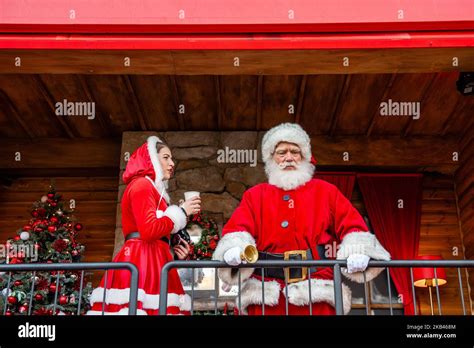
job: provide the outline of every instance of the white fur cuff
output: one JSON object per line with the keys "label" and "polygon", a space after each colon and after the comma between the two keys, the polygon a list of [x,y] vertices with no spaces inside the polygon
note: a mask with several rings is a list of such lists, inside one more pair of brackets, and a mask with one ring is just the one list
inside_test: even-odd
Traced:
{"label": "white fur cuff", "polygon": [[[224,261],[224,256],[225,252],[231,248],[236,246],[240,247],[243,252],[246,246],[251,245],[256,246],[256,243],[253,237],[247,232],[243,231],[241,232],[234,232],[225,234],[219,242],[213,254],[212,260]],[[219,268],[218,271],[218,275],[221,280],[226,283],[230,285],[238,285],[238,273],[236,268]],[[250,277],[254,270],[253,268],[243,268],[240,270],[241,276],[241,282],[243,282]]]}
{"label": "white fur cuff", "polygon": [[[380,243],[374,234],[367,232],[353,232],[348,234],[344,237],[337,253],[337,259],[340,260],[347,259],[348,256],[352,254],[361,254],[369,256],[371,259],[378,260],[389,261],[391,257],[389,253]],[[358,283],[364,283],[364,279],[363,272],[348,273],[346,268],[342,268],[341,272],[349,279]],[[365,280],[370,281],[379,275],[385,268],[368,268],[365,272]]]}
{"label": "white fur cuff", "polygon": [[173,234],[177,232],[185,227],[187,223],[187,218],[185,214],[180,207],[179,207],[175,205],[171,205],[165,210],[164,215],[165,216],[169,217],[173,222],[174,223],[174,227],[171,233]]}

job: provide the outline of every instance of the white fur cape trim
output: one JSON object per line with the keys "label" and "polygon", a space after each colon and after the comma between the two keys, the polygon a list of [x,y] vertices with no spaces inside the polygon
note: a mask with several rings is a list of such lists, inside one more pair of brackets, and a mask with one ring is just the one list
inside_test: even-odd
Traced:
{"label": "white fur cape trim", "polygon": [[[129,303],[130,295],[130,288],[119,289],[111,288],[112,289],[107,289],[105,303],[108,304],[112,304],[121,305]],[[181,295],[170,293],[168,295],[167,307],[178,307],[182,311],[189,311],[191,308],[191,298],[188,294]],[[144,309],[152,309],[154,310],[159,309],[159,305],[160,295],[146,294],[143,289],[138,289],[138,301],[142,303]],[[90,297],[90,302],[91,306],[95,303],[103,303],[104,287],[99,287],[94,289]]]}
{"label": "white fur cape trim", "polygon": [[[344,236],[344,237],[337,253],[337,260],[345,259],[352,254],[361,254],[369,256],[371,259],[378,260],[389,261],[391,257],[389,253],[380,243],[374,234],[367,232],[351,232]],[[344,276],[353,281],[359,283],[364,283],[364,272],[348,273],[346,268],[342,268],[341,271]],[[367,269],[365,272],[365,279],[367,282],[378,276],[385,268],[372,268]]]}
{"label": "white fur cape trim", "polygon": [[[212,260],[224,261],[224,256],[225,252],[231,248],[236,246],[240,247],[242,252],[246,246],[251,245],[256,246],[255,240],[249,233],[244,231],[239,232],[234,232],[225,234],[221,239],[218,244],[213,254]],[[219,268],[218,271],[218,275],[221,280],[226,283],[230,285],[238,285],[238,275],[237,268]],[[240,268],[241,278],[241,282],[243,282],[250,277],[254,270],[254,268]]]}
{"label": "white fur cape trim", "polygon": [[165,211],[163,215],[168,217],[173,221],[174,225],[173,230],[170,232],[173,234],[177,232],[185,227],[187,223],[187,218],[185,214],[181,208],[175,205],[170,205]]}

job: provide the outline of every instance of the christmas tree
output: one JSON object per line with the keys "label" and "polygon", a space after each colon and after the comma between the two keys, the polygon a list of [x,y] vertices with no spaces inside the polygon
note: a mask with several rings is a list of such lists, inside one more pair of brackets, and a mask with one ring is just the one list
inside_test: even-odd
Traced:
{"label": "christmas tree", "polygon": [[[66,208],[60,196],[55,190],[51,185],[49,192],[32,205],[30,222],[17,231],[17,235],[7,241],[4,263],[14,264],[29,263],[65,263],[80,262],[85,248],[77,240],[77,233],[83,229],[82,224],[73,221],[70,215],[74,211]],[[59,271],[47,272],[39,271],[37,272],[21,272],[11,273],[11,278],[7,272],[0,275],[0,289],[4,289],[0,298],[0,314],[13,315],[51,315],[56,314],[73,315],[78,314],[78,303],[81,302],[79,314],[84,314],[89,308],[88,297],[93,288],[84,276],[81,283],[81,271]],[[78,298],[82,287],[82,299]]]}

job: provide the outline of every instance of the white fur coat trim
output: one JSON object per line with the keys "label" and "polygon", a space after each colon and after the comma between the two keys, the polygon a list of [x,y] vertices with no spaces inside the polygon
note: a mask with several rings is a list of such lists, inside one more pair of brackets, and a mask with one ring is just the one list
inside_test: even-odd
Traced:
{"label": "white fur coat trim", "polygon": [[[335,308],[335,302],[334,285],[332,280],[315,279],[311,279],[311,303],[324,302],[328,303]],[[288,291],[288,299],[289,303],[299,306],[305,306],[309,304],[309,285],[307,280],[287,285]],[[351,309],[351,291],[348,286],[342,283],[343,305],[344,314],[348,314]],[[282,292],[285,297],[286,295],[285,287]]]}
{"label": "white fur coat trim", "polygon": [[[113,288],[111,289],[107,289],[105,303],[108,304],[112,304],[121,305],[129,303],[130,295],[130,288],[118,289]],[[183,311],[189,311],[191,308],[191,300],[190,296],[186,294],[182,295],[172,293],[168,293],[167,307],[179,307]],[[154,310],[159,308],[160,295],[146,294],[143,289],[138,289],[138,301],[142,303],[144,309],[152,309]],[[95,303],[102,303],[105,288],[99,287],[94,289],[90,297],[90,302],[91,306]]]}
{"label": "white fur coat trim", "polygon": [[173,230],[170,232],[173,234],[186,227],[187,221],[187,217],[181,208],[175,205],[172,205],[168,206],[163,215],[168,217],[173,221],[174,225]]}
{"label": "white fur coat trim", "polygon": [[[247,314],[247,307],[250,305],[262,305],[262,281],[251,277],[242,285],[241,304],[241,314]],[[333,280],[311,279],[311,303],[325,302],[335,307]],[[297,306],[305,306],[309,305],[309,290],[308,281],[306,280],[288,285],[288,302]],[[265,281],[265,292],[264,297],[265,305],[274,306],[279,303],[280,294],[286,297],[286,292],[285,287],[281,288],[280,284],[276,281]],[[351,291],[348,286],[342,283],[343,305],[344,314],[348,314],[351,309]],[[238,308],[239,304],[238,296],[236,299],[236,307]]]}
{"label": "white fur coat trim", "polygon": [[[257,305],[262,305],[262,281],[254,278],[250,278],[242,285],[241,294],[241,307],[240,312],[243,314],[247,314],[247,307],[254,304]],[[281,287],[277,281],[265,281],[265,290],[264,297],[265,305],[274,306],[278,304]],[[236,308],[239,308],[239,299],[237,295],[236,302]]]}
{"label": "white fur coat trim", "polygon": [[[128,315],[129,313],[129,308],[123,308],[116,312],[108,312],[104,311],[104,315]],[[91,310],[87,312],[86,315],[102,315],[102,311],[97,311]],[[137,315],[147,315],[147,312],[141,309],[137,309]]]}
{"label": "white fur coat trim", "polygon": [[155,179],[154,184],[158,191],[163,196],[167,203],[169,203],[170,199],[166,189],[168,184],[163,180],[163,173],[162,168],[159,162],[159,158],[158,154],[157,147],[156,148],[157,143],[163,143],[157,136],[151,136],[147,138],[147,147],[148,153],[150,157],[155,174]]}
{"label": "white fur coat trim", "polygon": [[[352,254],[363,254],[368,256],[372,259],[377,260],[389,261],[391,257],[389,253],[380,243],[374,234],[367,232],[351,232],[344,237],[337,253],[337,260],[345,259]],[[363,272],[348,273],[346,268],[342,268],[341,271],[348,279],[358,283],[364,283],[364,279]],[[369,268],[365,271],[366,281],[370,281],[379,275],[385,268]]]}
{"label": "white fur coat trim", "polygon": [[[246,246],[251,245],[256,246],[255,239],[248,232],[243,231],[239,232],[234,232],[225,234],[221,239],[218,244],[215,251],[214,251],[212,259],[219,261],[224,261],[224,255],[226,251],[233,247],[239,246],[242,252]],[[238,285],[238,275],[237,268],[220,268],[218,271],[218,275],[221,280],[226,283],[230,285]],[[241,276],[241,282],[243,282],[251,276],[255,268],[240,268]]]}

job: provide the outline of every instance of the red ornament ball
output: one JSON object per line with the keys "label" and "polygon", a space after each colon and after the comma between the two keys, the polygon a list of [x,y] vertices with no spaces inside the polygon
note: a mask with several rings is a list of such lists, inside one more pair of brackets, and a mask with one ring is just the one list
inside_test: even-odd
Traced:
{"label": "red ornament ball", "polygon": [[31,213],[32,215],[32,216],[36,218],[37,216],[38,218],[39,214],[37,210],[35,210]]}
{"label": "red ornament ball", "polygon": [[55,284],[51,284],[49,287],[49,291],[51,292],[55,292],[56,290],[56,285]]}
{"label": "red ornament ball", "polygon": [[7,316],[11,316],[14,314],[9,310],[7,310],[5,314]]}
{"label": "red ornament ball", "polygon": [[49,193],[48,192],[47,197],[50,199],[54,198],[55,194],[54,196],[54,193]]}
{"label": "red ornament ball", "polygon": [[63,295],[64,296],[60,296],[59,299],[59,303],[60,305],[64,305],[68,303],[68,297]]}
{"label": "red ornament ball", "polygon": [[14,283],[14,286],[21,286],[23,284],[22,281],[18,280],[17,279]]}
{"label": "red ornament ball", "polygon": [[16,297],[14,296],[9,296],[7,299],[8,303],[11,304],[16,304],[18,302]]}
{"label": "red ornament ball", "polygon": [[57,226],[48,226],[48,232],[53,233],[55,232],[57,228],[55,227]]}
{"label": "red ornament ball", "polygon": [[50,221],[55,224],[59,222],[59,219],[56,217],[54,216],[50,218]]}
{"label": "red ornament ball", "polygon": [[20,236],[18,235],[14,237],[14,240],[18,241],[19,239],[20,241]]}
{"label": "red ornament ball", "polygon": [[19,313],[23,313],[27,312],[28,308],[28,306],[24,304],[25,305],[20,306],[19,309]]}
{"label": "red ornament ball", "polygon": [[77,223],[74,225],[74,229],[77,231],[81,231],[83,229],[83,225],[81,223]]}
{"label": "red ornament ball", "polygon": [[42,301],[43,299],[43,295],[39,293],[37,293],[34,297],[36,301]]}
{"label": "red ornament ball", "polygon": [[52,207],[56,207],[57,205],[57,203],[56,202],[52,202],[51,205]]}

